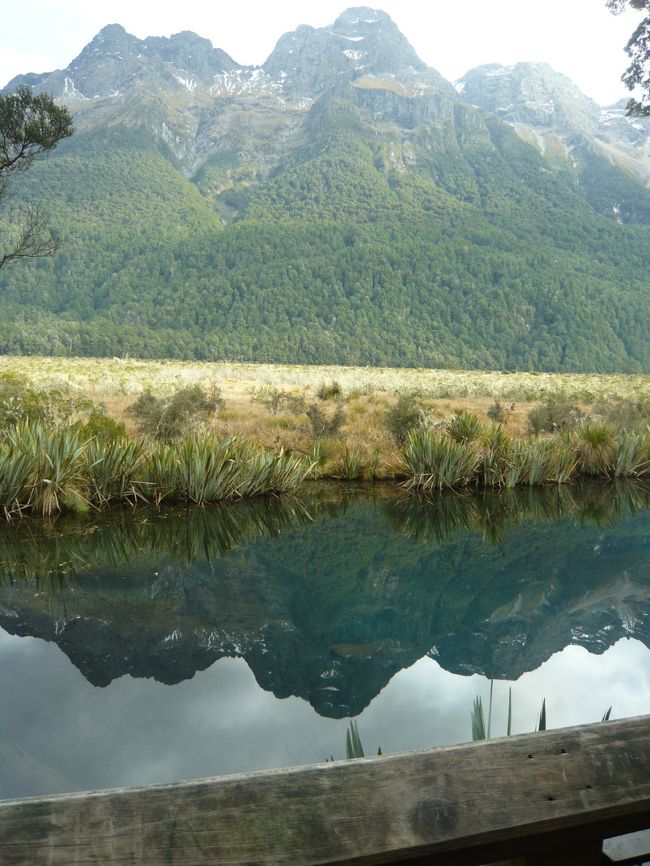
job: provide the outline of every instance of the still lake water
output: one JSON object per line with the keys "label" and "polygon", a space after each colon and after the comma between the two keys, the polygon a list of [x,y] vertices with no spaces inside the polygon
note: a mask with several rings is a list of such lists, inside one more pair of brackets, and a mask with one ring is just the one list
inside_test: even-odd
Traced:
{"label": "still lake water", "polygon": [[0,689],[4,697],[0,723],[0,797],[16,797],[94,788],[143,784],[312,762],[344,755],[347,718],[356,717],[366,750],[397,751],[470,740],[470,710],[475,694],[487,698],[494,677],[493,735],[504,734],[509,685],[513,696],[513,733],[532,730],[545,696],[549,727],[598,721],[611,704],[613,719],[650,711],[650,494],[637,486],[585,487],[441,498],[432,505],[383,487],[366,490],[319,488],[296,499],[262,501],[194,511],[124,512],[46,524],[35,521],[0,528]]}

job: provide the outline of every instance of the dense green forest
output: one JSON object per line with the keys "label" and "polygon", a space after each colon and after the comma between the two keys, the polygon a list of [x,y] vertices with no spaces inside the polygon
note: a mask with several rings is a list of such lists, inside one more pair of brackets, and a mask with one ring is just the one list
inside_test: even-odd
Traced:
{"label": "dense green forest", "polygon": [[212,200],[180,172],[172,154],[142,130],[116,125],[79,132],[46,160],[12,182],[2,208],[0,228],[17,219],[24,201],[39,201],[64,239],[56,257],[11,266],[0,271],[0,352],[113,355],[283,362],[590,371],[650,371],[650,293],[648,273],[650,194],[634,183],[637,223],[621,224],[607,216],[607,164],[579,183],[549,168],[540,155],[497,119],[458,107],[453,130],[416,125],[407,139],[376,133],[343,98],[333,96],[314,112],[300,146],[287,153],[273,171],[254,182],[244,174]]}

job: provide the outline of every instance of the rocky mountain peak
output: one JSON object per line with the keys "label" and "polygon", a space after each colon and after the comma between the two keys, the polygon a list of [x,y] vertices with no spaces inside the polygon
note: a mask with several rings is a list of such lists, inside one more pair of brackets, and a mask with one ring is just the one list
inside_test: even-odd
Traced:
{"label": "rocky mountain peak", "polygon": [[[548,63],[520,63],[510,66],[492,64],[475,67],[455,84],[461,98],[477,107],[493,113],[513,126],[521,138],[536,147],[547,160],[556,166],[580,172],[596,158],[622,168],[627,175],[637,175],[645,186],[650,176],[650,160],[648,156],[647,144],[650,133],[650,123],[645,119],[627,117],[625,113],[626,99],[603,110],[569,79],[556,71]],[[636,219],[636,206],[620,191],[615,201],[605,200],[599,205],[603,213],[613,213],[617,219]],[[602,178],[596,183],[603,187]]]}
{"label": "rocky mountain peak", "polygon": [[66,69],[40,75],[21,76],[13,80],[6,89],[14,89],[18,84],[27,83],[37,91],[47,91],[69,103],[118,95],[147,80],[153,82],[156,88],[186,89],[191,92],[198,87],[208,89],[213,83],[215,77],[241,68],[227,53],[214,47],[210,41],[190,31],[184,31],[169,37],[151,37],[141,40],[129,33],[120,24],[111,24],[103,27]]}
{"label": "rocky mountain peak", "polygon": [[122,43],[126,40],[133,40],[137,41],[136,38],[130,35],[120,23],[112,23],[104,26],[91,41],[90,45],[98,46],[103,44]]}
{"label": "rocky mountain peak", "polygon": [[168,37],[149,37],[142,43],[145,49],[157,55],[162,62],[171,64],[174,68],[194,73],[200,75],[207,83],[214,75],[232,71],[241,67],[227,53],[214,47],[209,39],[202,37],[191,31],[183,31]]}
{"label": "rocky mountain peak", "polygon": [[363,75],[422,71],[427,68],[387,13],[367,7],[354,7],[343,12],[331,27],[315,28],[303,26],[283,36],[264,65],[264,70],[275,79],[282,82],[285,91],[288,95],[314,98],[342,77],[352,80]]}
{"label": "rocky mountain peak", "polygon": [[580,131],[593,134],[597,129],[600,110],[597,104],[581,92],[578,87],[565,76],[555,71],[549,64],[528,62],[507,66],[496,64],[483,65],[470,70],[457,84],[457,88],[463,99],[482,109],[495,113],[502,119],[512,123],[524,123],[539,127],[551,127],[573,132]]}
{"label": "rocky mountain peak", "polygon": [[351,7],[341,13],[334,23],[332,30],[337,31],[351,28],[366,28],[375,24],[387,25],[397,30],[396,26],[388,14],[380,10],[367,7]]}

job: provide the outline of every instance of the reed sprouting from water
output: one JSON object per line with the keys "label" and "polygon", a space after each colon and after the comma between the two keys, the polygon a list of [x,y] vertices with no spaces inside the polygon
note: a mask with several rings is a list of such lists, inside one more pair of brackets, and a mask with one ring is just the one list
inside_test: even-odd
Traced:
{"label": "reed sprouting from water", "polygon": [[23,423],[9,431],[0,447],[0,504],[7,518],[29,512],[49,516],[67,510],[82,511],[118,502],[149,502],[159,504],[164,501],[198,504],[262,495],[294,492],[308,475],[311,467],[309,461],[301,455],[273,453],[251,443],[212,435],[193,435],[173,445],[117,437],[111,440],[83,439],[79,431],[71,427],[50,429],[40,423],[32,424]]}

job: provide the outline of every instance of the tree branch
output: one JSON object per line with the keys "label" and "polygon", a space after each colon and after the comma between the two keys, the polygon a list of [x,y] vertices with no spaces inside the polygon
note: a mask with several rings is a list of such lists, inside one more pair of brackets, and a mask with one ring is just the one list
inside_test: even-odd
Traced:
{"label": "tree branch", "polygon": [[60,246],[60,240],[49,227],[43,213],[37,208],[28,205],[26,218],[21,226],[18,240],[13,249],[0,257],[0,268],[14,260],[25,258],[35,258],[49,256],[56,252]]}

